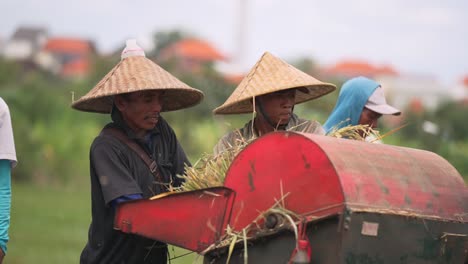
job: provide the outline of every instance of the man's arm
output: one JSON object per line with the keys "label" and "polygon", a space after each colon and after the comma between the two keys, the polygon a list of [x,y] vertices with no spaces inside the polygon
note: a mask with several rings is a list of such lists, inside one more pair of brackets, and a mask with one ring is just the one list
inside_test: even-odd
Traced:
{"label": "man's arm", "polygon": [[129,195],[124,195],[117,198],[111,201],[110,203],[113,208],[116,208],[118,204],[122,203],[123,202],[127,202],[129,201],[143,199],[143,196],[140,194],[131,194]]}
{"label": "man's arm", "polygon": [[106,139],[101,139],[101,141],[93,143],[90,156],[92,167],[100,184],[105,204],[109,204],[114,200],[126,195],[142,194],[141,190],[130,171],[127,164],[127,160],[124,153],[116,146],[112,144]]}

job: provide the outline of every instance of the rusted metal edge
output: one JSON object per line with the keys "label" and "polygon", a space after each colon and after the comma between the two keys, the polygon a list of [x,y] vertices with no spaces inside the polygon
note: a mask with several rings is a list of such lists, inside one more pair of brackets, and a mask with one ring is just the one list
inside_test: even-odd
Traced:
{"label": "rusted metal edge", "polygon": [[346,206],[349,211],[358,213],[361,212],[373,213],[384,214],[399,215],[407,217],[411,217],[429,219],[437,220],[447,222],[457,222],[468,223],[468,213],[454,214],[452,218],[444,218],[440,216],[421,213],[416,212],[412,211],[397,209],[375,208],[372,207],[367,204],[350,203],[346,203]]}

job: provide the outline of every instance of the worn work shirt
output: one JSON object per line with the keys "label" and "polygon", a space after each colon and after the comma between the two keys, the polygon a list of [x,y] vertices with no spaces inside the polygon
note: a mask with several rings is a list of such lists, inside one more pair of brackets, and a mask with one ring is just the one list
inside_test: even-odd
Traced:
{"label": "worn work shirt", "polygon": [[[245,127],[230,132],[224,135],[215,146],[213,150],[215,155],[216,155],[231,147],[239,144],[239,142],[248,141],[258,137],[257,131],[253,127],[253,120],[251,120],[243,126]],[[307,120],[299,118],[297,115],[293,114],[290,120],[286,126],[284,130],[323,135],[325,134],[325,130],[322,127],[319,122],[312,120]]]}
{"label": "worn work shirt", "polygon": [[[162,243],[136,235],[128,234],[113,229],[115,210],[110,203],[115,199],[124,195],[141,194],[144,199],[159,194],[164,190],[160,184],[156,184],[154,177],[147,166],[137,154],[129,147],[118,139],[111,136],[100,134],[91,145],[90,156],[92,215],[92,222],[89,228],[88,242],[81,254],[80,263],[167,263],[167,246]],[[139,140],[123,122],[120,117],[113,114],[113,122],[105,127],[117,127],[125,131],[128,136],[142,146],[156,161],[162,175],[166,182],[172,181],[172,186],[180,186],[181,180],[175,176],[184,173],[184,164],[190,164],[172,129],[165,120],[161,117],[155,129],[151,132],[149,145]]]}
{"label": "worn work shirt", "polygon": [[5,160],[9,160],[11,163],[11,167],[14,168],[16,166],[17,160],[13,133],[10,112],[9,108],[5,101],[0,96],[0,159]]}

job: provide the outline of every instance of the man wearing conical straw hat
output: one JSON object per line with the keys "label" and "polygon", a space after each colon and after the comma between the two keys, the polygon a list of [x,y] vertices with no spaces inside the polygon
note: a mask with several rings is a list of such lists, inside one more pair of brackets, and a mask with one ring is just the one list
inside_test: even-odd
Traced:
{"label": "man wearing conical straw hat", "polygon": [[88,242],[81,254],[80,263],[167,263],[167,245],[161,242],[151,240],[141,236],[126,234],[113,229],[114,217],[118,203],[136,199],[146,199],[165,191],[168,185],[179,186],[182,180],[175,176],[184,172],[184,165],[189,162],[172,129],[166,121],[160,116],[160,112],[182,109],[195,105],[202,100],[204,93],[185,84],[145,57],[144,51],[137,45],[135,40],[129,40],[123,52],[121,61],[88,93],[72,104],[73,108],[82,111],[102,113],[111,113],[112,122],[107,124],[92,144],[90,152],[91,195],[92,205],[92,222],[89,229]]}
{"label": "man wearing conical straw hat", "polygon": [[266,51],[264,54],[225,102],[214,110],[214,114],[232,114],[255,113],[255,117],[242,128],[228,133],[222,137],[214,148],[215,155],[227,149],[238,144],[240,142],[244,142],[270,132],[277,130],[289,130],[307,133],[324,134],[325,132],[321,125],[317,121],[305,120],[300,118],[293,113],[294,105],[301,103],[320,97],[329,93],[336,89],[335,85],[322,82],[296,68]]}

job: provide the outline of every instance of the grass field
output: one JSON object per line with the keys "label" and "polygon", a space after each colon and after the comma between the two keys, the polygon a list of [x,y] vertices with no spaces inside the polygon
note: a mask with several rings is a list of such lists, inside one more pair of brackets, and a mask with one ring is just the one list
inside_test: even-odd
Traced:
{"label": "grass field", "polygon": [[[58,264],[79,263],[79,258],[81,251],[87,240],[87,234],[90,221],[90,197],[89,190],[84,188],[80,190],[70,188],[63,189],[52,187],[42,187],[20,184],[13,184],[12,189],[12,201],[10,235],[7,254],[3,263],[10,264],[46,264]],[[186,256],[172,260],[171,264],[180,264],[193,263],[196,258],[197,263],[201,263],[201,258],[197,258],[194,253]],[[170,247],[171,255],[185,254],[184,250]]]}

